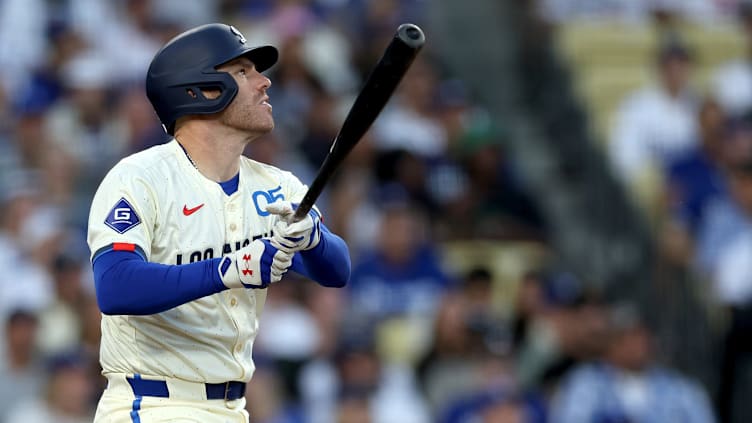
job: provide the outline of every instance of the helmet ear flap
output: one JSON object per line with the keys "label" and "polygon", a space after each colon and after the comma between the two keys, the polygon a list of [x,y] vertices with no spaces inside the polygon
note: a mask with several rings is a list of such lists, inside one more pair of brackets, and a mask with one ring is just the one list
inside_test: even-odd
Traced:
{"label": "helmet ear flap", "polygon": [[206,115],[220,112],[228,106],[237,94],[238,86],[230,74],[223,72],[211,73],[212,78],[200,83],[182,84],[167,87],[165,94],[171,98],[173,103],[169,119],[166,119],[165,130],[170,135],[174,135],[175,122],[180,116],[195,115]]}

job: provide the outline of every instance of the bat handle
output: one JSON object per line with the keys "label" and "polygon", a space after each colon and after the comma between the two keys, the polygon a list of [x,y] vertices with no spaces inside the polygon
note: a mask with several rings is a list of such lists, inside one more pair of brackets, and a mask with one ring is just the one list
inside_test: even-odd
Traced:
{"label": "bat handle", "polygon": [[311,185],[305,195],[296,209],[293,217],[293,221],[299,221],[303,219],[313,207],[316,200],[323,189],[323,185],[318,178]]}
{"label": "bat handle", "polygon": [[303,219],[308,213],[311,209],[314,203],[307,201],[305,197],[304,198],[296,209],[293,217],[293,221],[299,221]]}
{"label": "bat handle", "polygon": [[[336,171],[337,163],[331,159],[331,155],[328,155],[322,164],[317,175],[309,187],[306,193],[297,208],[293,216],[293,221],[298,221],[304,218],[312,208],[323,190],[331,175]],[[335,138],[333,145],[334,145],[338,142]]]}

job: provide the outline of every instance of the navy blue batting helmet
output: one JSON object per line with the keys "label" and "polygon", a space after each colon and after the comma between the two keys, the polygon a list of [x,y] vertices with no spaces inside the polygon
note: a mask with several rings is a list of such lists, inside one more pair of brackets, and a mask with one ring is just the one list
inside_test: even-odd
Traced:
{"label": "navy blue batting helmet", "polygon": [[[180,34],[171,40],[157,52],[149,67],[146,78],[146,93],[167,133],[174,136],[175,123],[178,118],[184,115],[217,113],[225,109],[237,94],[238,86],[230,74],[215,70],[219,66],[243,55],[252,61],[259,72],[266,70],[276,63],[278,56],[278,50],[272,46],[251,47],[247,45],[245,37],[234,27],[229,25],[216,23],[199,26]],[[219,90],[220,94],[217,98],[209,99],[202,94],[202,89]]]}

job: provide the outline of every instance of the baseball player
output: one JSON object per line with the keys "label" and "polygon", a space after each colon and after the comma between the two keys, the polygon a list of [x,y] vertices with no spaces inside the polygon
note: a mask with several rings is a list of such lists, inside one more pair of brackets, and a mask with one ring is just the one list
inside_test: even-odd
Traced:
{"label": "baseball player", "polygon": [[268,286],[290,270],[306,276],[325,286],[340,287],[347,283],[351,269],[347,244],[324,226],[315,207],[304,220],[293,221],[295,203],[303,197],[307,187],[290,173],[240,155],[248,143],[273,129],[272,107],[266,92],[272,82],[263,74],[279,57],[273,46],[251,47],[236,28],[222,24],[209,24],[189,30],[170,40],[154,57],[146,78],[146,92],[171,141],[126,157],[111,169],[97,190],[90,210],[88,237],[99,305],[103,314],[100,360],[108,385],[98,404],[95,422],[249,422],[243,392],[254,371],[251,352]]}

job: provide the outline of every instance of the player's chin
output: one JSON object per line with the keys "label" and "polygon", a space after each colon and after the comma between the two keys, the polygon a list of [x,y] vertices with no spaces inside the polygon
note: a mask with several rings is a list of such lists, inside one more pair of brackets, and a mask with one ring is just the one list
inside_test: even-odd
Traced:
{"label": "player's chin", "polygon": [[260,122],[257,128],[258,130],[266,133],[270,132],[275,128],[275,124],[273,119],[269,118],[268,121]]}
{"label": "player's chin", "polygon": [[258,117],[257,122],[259,129],[270,131],[274,129],[275,125],[271,109],[266,106],[263,106],[261,111],[258,112],[257,117]]}
{"label": "player's chin", "polygon": [[247,130],[256,133],[266,133],[271,132],[275,128],[275,124],[273,119],[271,115],[267,116],[261,116],[257,115],[252,118],[247,120],[241,125]]}

